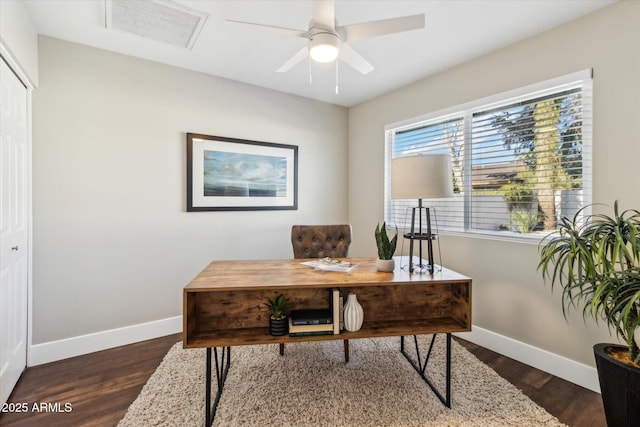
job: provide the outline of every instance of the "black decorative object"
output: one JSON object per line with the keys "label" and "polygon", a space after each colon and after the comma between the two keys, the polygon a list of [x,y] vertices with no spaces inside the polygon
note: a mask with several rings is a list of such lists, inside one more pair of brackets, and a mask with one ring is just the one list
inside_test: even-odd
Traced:
{"label": "black decorative object", "polygon": [[269,327],[270,329],[270,334],[273,336],[282,336],[288,334],[288,320],[285,316],[279,319],[274,319],[270,317]]}
{"label": "black decorative object", "polygon": [[608,427],[635,427],[640,426],[640,368],[635,367],[618,361],[607,353],[607,349],[617,349],[625,354],[628,347],[605,343],[594,344],[594,352],[605,413]]}

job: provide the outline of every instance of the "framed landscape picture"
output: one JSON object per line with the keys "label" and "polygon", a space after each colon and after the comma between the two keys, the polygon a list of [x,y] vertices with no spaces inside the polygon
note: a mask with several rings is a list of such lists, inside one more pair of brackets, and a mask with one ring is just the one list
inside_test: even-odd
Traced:
{"label": "framed landscape picture", "polygon": [[187,211],[254,210],[297,210],[297,165],[298,146],[187,133]]}

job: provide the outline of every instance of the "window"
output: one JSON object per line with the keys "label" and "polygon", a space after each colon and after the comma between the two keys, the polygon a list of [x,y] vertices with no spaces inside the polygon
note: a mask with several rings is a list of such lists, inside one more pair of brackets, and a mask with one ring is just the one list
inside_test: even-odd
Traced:
{"label": "window", "polygon": [[420,154],[437,154],[448,153],[451,157],[454,198],[425,200],[424,204],[435,209],[435,221],[439,231],[474,233],[513,237],[541,236],[556,229],[559,219],[566,216],[572,218],[579,209],[591,203],[591,69],[433,114],[386,127],[385,218],[388,223],[405,229],[410,221],[409,208],[416,205],[416,200],[391,200],[390,195],[390,166],[392,158]]}

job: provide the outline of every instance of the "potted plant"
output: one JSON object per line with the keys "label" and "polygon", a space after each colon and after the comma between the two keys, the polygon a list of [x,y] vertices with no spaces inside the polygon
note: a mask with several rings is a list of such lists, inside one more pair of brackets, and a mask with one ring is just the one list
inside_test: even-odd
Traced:
{"label": "potted plant", "polygon": [[265,303],[270,313],[269,326],[270,334],[274,336],[281,336],[286,334],[288,330],[287,318],[285,312],[293,306],[288,299],[281,294],[273,300],[269,299],[267,303]]}
{"label": "potted plant", "polygon": [[378,253],[378,258],[376,262],[376,267],[378,271],[385,272],[391,272],[395,269],[395,264],[393,257],[396,249],[398,234],[396,229],[395,236],[390,240],[386,229],[386,224],[384,221],[381,228],[378,223],[375,230],[375,236]]}
{"label": "potted plant", "polygon": [[582,305],[583,317],[592,317],[595,321],[604,320],[610,329],[614,329],[617,336],[625,341],[627,346],[612,344],[595,344],[594,351],[607,423],[609,427],[640,425],[640,351],[638,346],[640,326],[640,210],[627,210],[619,212],[617,200],[614,205],[613,217],[603,214],[587,215],[583,221],[579,220],[584,208],[575,215],[573,221],[563,217],[558,231],[545,237],[539,244],[540,261],[538,267],[545,281],[549,280],[553,289],[554,283],[562,287],[562,302],[564,315],[570,306],[576,308]]}

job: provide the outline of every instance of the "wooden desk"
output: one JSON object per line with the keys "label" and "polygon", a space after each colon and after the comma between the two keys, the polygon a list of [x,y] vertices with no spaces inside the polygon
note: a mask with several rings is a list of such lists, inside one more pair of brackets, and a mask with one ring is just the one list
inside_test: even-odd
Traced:
{"label": "wooden desk", "polygon": [[[206,426],[212,423],[229,367],[231,346],[293,342],[397,336],[401,337],[401,351],[444,404],[450,407],[450,348],[451,332],[471,331],[471,279],[445,268],[432,274],[410,273],[400,268],[398,259],[394,273],[377,273],[374,258],[357,258],[349,260],[359,264],[351,273],[317,271],[301,264],[304,260],[245,261],[214,261],[185,287],[183,293],[183,348],[207,348]],[[269,334],[268,322],[269,312],[263,304],[281,293],[291,300],[296,309],[329,307],[329,289],[339,287],[345,296],[351,292],[355,293],[364,310],[364,323],[359,331],[330,335],[295,337],[285,336],[274,337]],[[404,336],[447,333],[447,393],[443,397],[424,374],[428,360],[414,362],[404,351]],[[218,391],[213,407],[210,401],[211,372],[212,366],[211,352],[214,348]],[[218,347],[223,347],[222,353],[218,354]]]}

